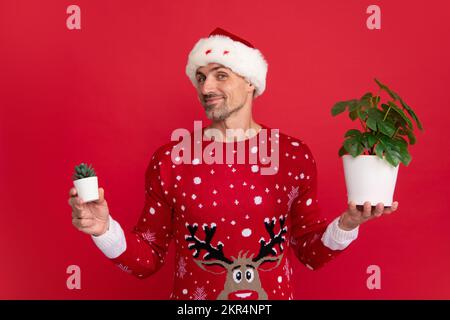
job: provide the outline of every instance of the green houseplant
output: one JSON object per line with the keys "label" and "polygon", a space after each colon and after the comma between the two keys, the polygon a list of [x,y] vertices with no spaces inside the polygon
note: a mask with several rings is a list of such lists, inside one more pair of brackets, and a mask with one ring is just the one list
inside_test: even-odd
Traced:
{"label": "green houseplant", "polygon": [[84,163],[75,166],[74,171],[72,178],[75,187],[80,198],[85,202],[95,201],[99,199],[98,188],[98,179],[96,175],[95,171],[92,167],[92,165],[88,165]]}
{"label": "green houseplant", "polygon": [[[416,143],[413,121],[419,129],[423,130],[422,124],[413,110],[398,94],[376,79],[374,79],[379,88],[377,93],[368,92],[359,99],[352,99],[335,103],[331,110],[332,117],[347,111],[351,121],[358,120],[363,130],[351,129],[345,132],[343,146],[339,149],[338,154],[343,160],[348,195],[349,199],[360,205],[367,201],[371,201],[372,205],[382,202],[389,207],[391,203],[400,162],[408,166],[412,158],[407,147]],[[380,95],[383,90],[390,98],[382,102]]]}

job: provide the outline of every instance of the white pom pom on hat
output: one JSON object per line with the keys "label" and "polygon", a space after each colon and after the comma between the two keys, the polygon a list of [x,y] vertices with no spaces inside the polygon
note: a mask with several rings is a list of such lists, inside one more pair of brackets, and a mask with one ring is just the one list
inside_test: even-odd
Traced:
{"label": "white pom pom on hat", "polygon": [[265,59],[259,50],[255,48],[251,43],[239,37],[220,28],[217,28],[210,33],[208,38],[203,38],[198,41],[190,52],[185,72],[195,87],[197,83],[196,76],[197,69],[210,63],[217,63],[229,68],[234,72],[240,75],[255,86],[255,97],[261,95],[265,90],[268,65]]}

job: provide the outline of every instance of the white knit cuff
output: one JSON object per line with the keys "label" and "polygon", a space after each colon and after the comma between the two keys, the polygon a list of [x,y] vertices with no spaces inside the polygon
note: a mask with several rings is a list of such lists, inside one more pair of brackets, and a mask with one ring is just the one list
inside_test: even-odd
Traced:
{"label": "white knit cuff", "polygon": [[94,242],[97,246],[108,258],[112,259],[116,258],[122,254],[126,249],[126,239],[123,230],[118,222],[116,221],[109,214],[109,229],[103,234],[99,236],[91,236]]}
{"label": "white knit cuff", "polygon": [[329,224],[321,239],[324,245],[329,248],[333,250],[342,250],[346,248],[351,242],[357,238],[358,234],[359,226],[349,231],[344,230],[340,228],[338,224],[340,217],[337,217],[333,222]]}

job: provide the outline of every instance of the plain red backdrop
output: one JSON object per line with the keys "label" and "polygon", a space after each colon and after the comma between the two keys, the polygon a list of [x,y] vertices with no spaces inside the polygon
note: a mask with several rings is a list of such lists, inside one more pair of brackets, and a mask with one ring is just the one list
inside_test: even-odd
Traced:
{"label": "plain red backdrop", "polygon": [[[173,245],[167,264],[155,275],[145,280],[135,279],[110,263],[87,236],[75,230],[71,224],[71,211],[67,201],[73,167],[80,162],[90,162],[95,166],[112,214],[126,228],[132,228],[143,206],[144,194],[144,171],[153,151],[168,140],[174,128],[193,128],[193,120],[206,120],[193,88],[184,72],[188,53],[198,39],[220,26],[249,40],[264,53],[269,63],[266,93],[254,102],[255,120],[307,141],[316,158],[319,172],[319,200],[328,217],[332,218],[345,211],[347,200],[341,159],[336,155],[346,130],[359,127],[345,116],[333,118],[329,111],[336,101],[358,97],[370,90],[376,90],[375,77],[392,87],[412,106],[423,123],[425,132],[417,132],[418,143],[410,148],[413,159],[408,167],[400,165],[395,197],[400,205],[397,213],[362,225],[358,239],[347,252],[318,271],[311,271],[297,262],[294,267],[297,299],[450,299],[450,212],[448,204],[450,170],[448,133],[450,68],[449,15],[450,6],[447,1],[430,1],[418,4],[408,1],[129,1],[125,4],[111,1],[35,1],[1,0],[0,5],[0,216],[0,299],[166,299],[171,291],[173,264]],[[65,9],[73,3],[81,7],[81,30],[67,30]],[[366,9],[371,3],[381,6],[381,31],[366,28]],[[81,267],[81,290],[68,290],[66,268],[73,264]],[[369,290],[366,284],[370,264],[381,267],[381,290]]]}

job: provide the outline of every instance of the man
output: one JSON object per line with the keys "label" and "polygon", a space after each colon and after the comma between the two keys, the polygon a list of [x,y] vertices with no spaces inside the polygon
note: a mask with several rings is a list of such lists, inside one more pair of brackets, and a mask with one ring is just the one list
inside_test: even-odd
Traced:
{"label": "man", "polygon": [[[145,205],[136,226],[132,231],[124,232],[118,222],[110,216],[103,188],[99,188],[99,201],[83,203],[73,187],[70,191],[69,203],[72,208],[73,225],[82,232],[89,234],[103,253],[122,269],[140,278],[154,274],[163,265],[170,241],[174,237],[176,245],[176,275],[171,299],[293,299],[293,292],[290,280],[292,274],[288,252],[290,247],[297,259],[314,271],[341,253],[357,237],[359,225],[373,218],[396,211],[398,203],[394,202],[391,208],[385,208],[381,202],[373,209],[368,201],[361,210],[351,201],[346,211],[329,223],[320,214],[317,196],[317,173],[315,161],[309,148],[303,141],[278,132],[267,137],[265,133],[274,130],[255,122],[252,116],[252,100],[264,92],[267,69],[267,64],[262,54],[247,41],[221,29],[216,29],[206,38],[199,40],[189,55],[186,73],[197,90],[199,99],[211,124],[200,129],[201,139],[212,142],[201,147],[204,154],[223,159],[231,148],[233,160],[238,146],[243,147],[251,155],[268,148],[279,157],[277,165],[271,167],[272,173],[262,174],[269,164],[267,158],[259,156],[255,163],[213,163],[193,157],[190,147],[195,148],[198,143],[194,133],[182,149],[184,163],[174,153],[176,142],[165,144],[153,154],[145,176]],[[242,129],[233,135],[228,134],[230,129]]]}

